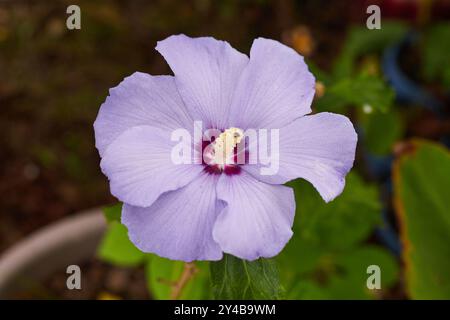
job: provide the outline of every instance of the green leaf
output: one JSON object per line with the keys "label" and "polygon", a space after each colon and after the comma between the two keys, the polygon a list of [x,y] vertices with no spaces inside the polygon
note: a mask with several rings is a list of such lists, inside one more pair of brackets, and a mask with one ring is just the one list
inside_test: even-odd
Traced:
{"label": "green leaf", "polygon": [[[290,287],[287,293],[287,299],[366,299],[377,298],[380,293],[394,284],[398,275],[398,267],[394,257],[382,248],[375,246],[363,246],[344,252],[330,252],[323,248],[319,251],[321,255],[317,267],[309,272],[299,276],[293,281],[294,285]],[[371,265],[376,265],[380,267],[381,273],[381,290],[369,290],[367,287],[367,279],[369,276],[366,269]]]}
{"label": "green leaf", "polygon": [[395,98],[395,94],[391,87],[386,84],[380,77],[366,74],[359,74],[358,76],[342,78],[326,87],[324,97],[317,99],[316,103],[319,110],[322,111],[339,111],[344,106],[354,106],[360,108],[369,108],[372,110],[385,112],[389,110]]}
{"label": "green leaf", "polygon": [[116,221],[112,221],[108,226],[107,230],[98,249],[98,256],[101,260],[120,266],[136,266],[140,264],[144,261],[146,255],[134,246],[134,244],[128,239],[127,228],[123,225]]}
{"label": "green leaf", "polygon": [[134,245],[129,239],[127,229],[125,226],[120,223],[122,204],[120,203],[115,205],[103,208],[103,213],[108,223],[108,227],[98,248],[97,254],[100,259],[115,265],[128,267],[131,266],[137,266],[144,262],[146,254],[142,252],[137,248]]}
{"label": "green leaf", "polygon": [[[184,269],[185,262],[171,260],[154,255],[152,255],[149,260],[146,266],[146,274],[148,287],[154,299],[165,300],[171,298],[172,286],[176,281],[178,281]],[[188,282],[181,292],[180,299],[191,299],[195,300],[204,299],[208,299],[210,295],[209,275],[208,262],[200,262],[196,262],[196,272]]]}
{"label": "green leaf", "polygon": [[104,215],[108,223],[115,221],[120,222],[121,219],[122,203],[119,203],[108,207],[104,207],[103,210]]}
{"label": "green leaf", "polygon": [[365,144],[364,144],[371,153],[378,155],[386,155],[391,153],[393,145],[403,136],[404,128],[402,120],[399,113],[393,110],[385,113],[375,111],[368,114],[361,112],[359,117],[360,123],[363,129],[363,137]]}
{"label": "green leaf", "polygon": [[349,102],[345,99],[340,97],[334,93],[329,91],[329,88],[332,88],[332,84],[325,87],[325,93],[322,97],[314,99],[314,108],[319,112],[327,112],[342,113],[346,113],[349,106]]}
{"label": "green leaf", "polygon": [[315,281],[310,279],[305,278],[300,281],[295,283],[294,287],[287,294],[287,299],[292,300],[323,300],[330,299],[330,296],[326,288],[322,286]]}
{"label": "green leaf", "polygon": [[290,241],[280,254],[276,258],[280,267],[281,282],[286,287],[286,291],[289,293],[291,289],[298,281],[299,277],[302,277],[302,280],[306,279],[309,274],[318,268],[324,258],[324,254],[328,252],[316,244],[305,239],[299,234],[298,230],[294,230],[294,234]]}
{"label": "green leaf", "polygon": [[403,258],[406,265],[406,275],[407,289],[410,296],[415,299],[450,299],[450,251],[449,247],[450,239],[450,199],[449,195],[450,185],[450,155],[447,149],[437,144],[430,142],[414,140],[408,148],[408,152],[396,160],[394,166],[394,182],[395,204],[400,226],[404,249]]}
{"label": "green leaf", "polygon": [[394,257],[385,250],[380,247],[370,245],[366,245],[336,257],[336,267],[339,272],[337,276],[330,279],[329,288],[330,295],[332,299],[340,298],[347,299],[358,298],[363,299],[372,298],[376,298],[380,291],[378,290],[371,290],[367,288],[367,279],[369,275],[366,268],[372,265],[380,266],[381,276],[381,290],[386,289],[393,285],[397,279],[398,275],[398,266]]}
{"label": "green leaf", "polygon": [[210,263],[211,278],[214,298],[219,299],[276,299],[280,298],[281,292],[281,288],[279,280],[278,270],[274,260],[264,259],[260,259],[253,261],[242,260],[233,256],[226,254],[222,260]]}

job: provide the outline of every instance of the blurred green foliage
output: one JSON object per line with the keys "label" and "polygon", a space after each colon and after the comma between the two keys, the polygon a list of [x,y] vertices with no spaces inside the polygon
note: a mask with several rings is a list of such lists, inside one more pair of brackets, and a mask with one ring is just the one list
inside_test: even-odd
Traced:
{"label": "blurred green foliage", "polygon": [[353,106],[362,109],[366,107],[376,111],[386,112],[390,109],[395,97],[393,90],[378,76],[361,73],[355,76],[341,78],[334,81],[329,81],[326,85],[325,95],[316,101],[316,107],[321,111],[323,110],[339,112],[346,112],[346,107]]}
{"label": "blurred green foliage", "polygon": [[287,297],[291,299],[354,299],[375,298],[374,293],[366,288],[367,275],[366,270],[371,263],[380,266],[382,273],[382,289],[387,289],[397,281],[398,269],[395,259],[383,248],[378,246],[365,244],[374,227],[381,224],[380,215],[381,206],[376,186],[364,183],[358,175],[352,173],[347,176],[346,187],[342,195],[330,203],[326,204],[314,188],[307,182],[303,180],[296,180],[288,184],[295,190],[297,208],[294,226],[294,236],[277,259],[281,267],[282,282],[286,287]]}
{"label": "blurred green foliage", "polygon": [[115,265],[122,266],[139,266],[144,260],[145,256],[146,255],[139,250],[128,240],[127,229],[122,223],[113,220],[109,225],[108,230],[104,236],[102,242],[99,247],[98,255],[103,261],[107,261]]}
{"label": "blurred green foliage", "polygon": [[341,52],[334,63],[332,72],[328,74],[320,70],[312,64],[310,66],[319,81],[325,83],[325,95],[315,100],[315,106],[318,111],[328,111],[348,114],[351,107],[356,109],[356,121],[360,131],[360,140],[365,151],[382,156],[391,153],[392,145],[404,135],[405,128],[399,112],[394,104],[395,98],[395,92],[384,79],[380,69],[380,55],[386,47],[402,39],[408,30],[405,24],[394,21],[385,21],[381,30],[371,30],[357,25],[351,28]]}
{"label": "blurred green foliage", "polygon": [[364,141],[364,147],[370,152],[377,155],[387,155],[391,153],[392,146],[398,141],[400,140],[404,133],[405,129],[403,120],[401,117],[400,112],[394,109],[384,113],[377,111],[369,113],[362,112],[358,113],[359,123],[361,127]]}
{"label": "blurred green foliage", "polygon": [[343,193],[333,201],[326,204],[311,184],[302,179],[292,181],[288,185],[292,187],[295,192],[298,216],[295,223],[295,227],[301,237],[311,243],[320,246],[336,249],[347,249],[352,247],[368,237],[374,226],[381,224],[380,215],[381,205],[377,189],[375,185],[369,185],[363,182],[361,178],[355,173],[350,173],[346,179],[346,186]]}
{"label": "blurred green foliage", "polygon": [[356,75],[337,79],[323,73],[321,73],[321,78],[325,79],[325,95],[315,100],[315,107],[319,112],[326,111],[348,114],[350,107],[354,107],[356,111],[357,124],[360,130],[360,138],[363,142],[363,148],[372,153],[379,155],[385,155],[389,154],[394,143],[402,137],[405,129],[399,112],[394,105],[395,94],[392,88],[377,74],[369,74],[364,70]]}
{"label": "blurred green foliage", "polygon": [[120,222],[121,220],[121,216],[122,204],[120,203],[118,204],[106,207],[103,208],[103,212],[106,219],[108,223],[115,222],[113,221]]}
{"label": "blurred green foliage", "polygon": [[98,249],[98,255],[100,259],[119,266],[132,267],[142,264],[145,258],[145,254],[143,253],[132,244],[128,238],[127,229],[124,225],[120,223],[120,219],[122,206],[121,204],[103,208],[104,215],[108,223],[108,228]]}
{"label": "blurred green foliage", "polygon": [[353,74],[356,64],[363,55],[375,53],[379,53],[388,46],[400,40],[405,35],[409,28],[403,23],[396,21],[383,21],[383,27],[380,29],[369,30],[364,26],[355,26],[350,29],[346,40],[344,46],[336,60],[333,69],[333,78],[342,78],[350,76]]}
{"label": "blurred green foliage", "polygon": [[406,267],[406,277],[408,293],[412,299],[450,299],[450,212],[449,208],[450,172],[450,153],[440,145],[424,141],[413,141],[408,151],[396,161],[394,172],[395,192],[395,200],[398,217],[401,224],[401,233],[404,247],[403,256]]}
{"label": "blurred green foliage", "polygon": [[423,56],[424,62],[422,64],[425,78],[429,81],[441,82],[447,90],[450,89],[450,23],[439,23],[431,26],[425,34],[425,37],[423,45]]}

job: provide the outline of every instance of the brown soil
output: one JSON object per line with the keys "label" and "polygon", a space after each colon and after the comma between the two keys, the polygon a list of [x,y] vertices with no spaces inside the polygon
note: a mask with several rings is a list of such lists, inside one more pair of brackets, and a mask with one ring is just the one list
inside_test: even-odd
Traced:
{"label": "brown soil", "polygon": [[66,285],[66,281],[69,276],[64,269],[53,274],[41,283],[29,283],[30,289],[15,293],[7,298],[14,299],[102,299],[150,299],[146,286],[145,274],[143,268],[121,268],[110,265],[97,260],[93,260],[80,266],[81,272],[81,290],[75,289],[69,290]]}

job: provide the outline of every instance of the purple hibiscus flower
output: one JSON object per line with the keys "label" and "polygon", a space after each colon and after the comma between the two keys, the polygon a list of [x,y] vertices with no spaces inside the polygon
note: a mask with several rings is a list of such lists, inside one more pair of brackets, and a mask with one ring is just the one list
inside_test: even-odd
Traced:
{"label": "purple hibiscus flower", "polygon": [[[256,39],[251,47],[250,58],[234,49],[226,42],[208,38],[191,38],[178,34],[159,42],[156,48],[164,57],[174,72],[174,76],[153,76],[142,73],[135,73],[110,90],[110,94],[102,105],[94,125],[96,142],[101,158],[101,169],[109,179],[112,194],[123,202],[122,221],[127,227],[131,241],[141,250],[176,260],[220,260],[225,252],[246,260],[276,256],[291,238],[295,207],[293,190],[281,184],[296,178],[304,178],[313,184],[325,201],[330,201],[343,191],[346,175],[353,166],[357,137],[351,122],[345,116],[329,113],[321,113],[308,116],[315,90],[315,80],[300,54],[276,41],[260,38]],[[206,163],[175,164],[170,157],[175,143],[171,138],[172,131],[182,128],[192,132],[193,122],[201,119],[206,128],[218,129],[226,133],[254,128],[279,129],[279,168],[276,174],[261,175],[261,164],[217,165]]]}

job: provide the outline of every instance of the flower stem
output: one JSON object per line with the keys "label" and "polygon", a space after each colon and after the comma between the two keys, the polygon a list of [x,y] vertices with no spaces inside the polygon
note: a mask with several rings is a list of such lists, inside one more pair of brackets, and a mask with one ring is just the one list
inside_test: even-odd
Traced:
{"label": "flower stem", "polygon": [[184,269],[180,276],[180,277],[177,282],[174,283],[172,289],[170,296],[171,299],[174,300],[178,299],[181,295],[182,291],[192,277],[199,271],[193,262],[189,262],[191,263],[185,263],[184,265]]}

